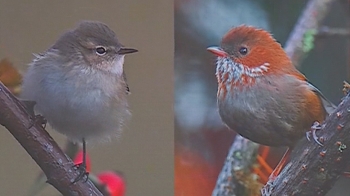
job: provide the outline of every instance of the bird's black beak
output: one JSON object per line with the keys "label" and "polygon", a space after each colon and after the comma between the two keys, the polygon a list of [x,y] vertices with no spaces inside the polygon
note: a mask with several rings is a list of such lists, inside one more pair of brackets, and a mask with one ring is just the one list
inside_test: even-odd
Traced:
{"label": "bird's black beak", "polygon": [[133,53],[138,52],[138,50],[137,49],[129,48],[120,48],[120,49],[117,53],[117,54],[122,55]]}

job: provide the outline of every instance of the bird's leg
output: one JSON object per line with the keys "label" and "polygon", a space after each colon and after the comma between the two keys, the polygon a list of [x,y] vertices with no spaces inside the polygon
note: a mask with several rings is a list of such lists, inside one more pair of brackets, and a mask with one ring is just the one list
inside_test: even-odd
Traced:
{"label": "bird's leg", "polygon": [[37,102],[28,100],[20,99],[19,99],[22,104],[24,105],[26,110],[30,115],[35,116],[34,109],[34,105],[35,107],[36,103]]}
{"label": "bird's leg", "polygon": [[73,182],[73,183],[77,182],[83,178],[84,177],[86,177],[86,180],[85,181],[89,180],[88,179],[89,172],[86,171],[86,145],[85,138],[82,138],[83,148],[83,162],[79,164],[75,165],[75,166],[78,170],[79,174],[75,179]]}
{"label": "bird's leg", "polygon": [[279,175],[283,168],[292,150],[291,147],[290,149],[289,147],[283,156],[278,164],[272,172],[269,177],[269,180],[267,181],[271,182],[274,181],[277,176]]}
{"label": "bird's leg", "polygon": [[35,101],[25,100],[21,99],[20,102],[24,105],[26,110],[28,114],[30,114],[32,118],[34,118],[30,124],[27,129],[28,129],[32,128],[35,124],[40,123],[44,129],[46,128],[47,120],[41,115],[40,114],[36,115],[35,116],[34,107],[36,104],[36,102]]}
{"label": "bird's leg", "polygon": [[44,116],[43,116],[39,114],[37,115],[36,116],[35,114],[34,119],[28,127],[28,129],[29,129],[34,126],[34,125],[38,123],[45,129],[46,127],[47,121]]}
{"label": "bird's leg", "polygon": [[319,141],[319,137],[316,135],[316,131],[320,130],[322,127],[319,122],[315,121],[311,127],[311,130],[307,132],[306,133],[306,137],[310,142],[310,138],[309,135],[311,134],[314,141],[321,146],[323,146],[323,144]]}

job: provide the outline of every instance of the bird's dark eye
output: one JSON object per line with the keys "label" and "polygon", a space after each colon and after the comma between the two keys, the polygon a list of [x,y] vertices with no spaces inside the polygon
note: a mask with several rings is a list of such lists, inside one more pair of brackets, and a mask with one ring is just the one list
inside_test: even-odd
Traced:
{"label": "bird's dark eye", "polygon": [[248,49],[246,47],[242,47],[239,49],[239,53],[242,55],[246,55],[248,53]]}
{"label": "bird's dark eye", "polygon": [[96,46],[96,54],[99,55],[105,55],[107,51],[107,49],[106,48],[102,46],[98,46],[97,48]]}

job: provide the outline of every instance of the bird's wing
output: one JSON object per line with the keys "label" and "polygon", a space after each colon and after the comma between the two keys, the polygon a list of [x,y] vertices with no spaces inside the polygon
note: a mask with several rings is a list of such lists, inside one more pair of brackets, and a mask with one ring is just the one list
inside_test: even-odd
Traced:
{"label": "bird's wing", "polygon": [[321,90],[319,90],[309,82],[307,81],[308,86],[310,87],[312,91],[316,93],[320,98],[325,109],[328,114],[332,113],[335,110],[336,106],[323,95],[320,91]]}

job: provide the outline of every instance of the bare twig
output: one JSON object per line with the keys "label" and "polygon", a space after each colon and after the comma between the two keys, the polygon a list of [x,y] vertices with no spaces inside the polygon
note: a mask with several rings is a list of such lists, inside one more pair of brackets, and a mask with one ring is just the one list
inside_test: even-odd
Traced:
{"label": "bare twig", "polygon": [[305,55],[305,50],[303,45],[304,43],[304,35],[310,30],[317,30],[319,27],[322,21],[328,13],[331,7],[331,4],[337,0],[310,0],[307,5],[290,35],[286,43],[285,51],[291,59],[293,64],[297,67],[299,65]]}
{"label": "bare twig", "polygon": [[89,179],[87,182],[81,181],[73,184],[72,181],[78,176],[78,172],[74,168],[74,164],[70,158],[66,156],[56,143],[40,124],[36,123],[34,119],[29,115],[19,100],[13,96],[9,90],[0,82],[0,124],[6,127],[44,172],[47,177],[47,182],[51,184],[64,195],[94,195],[103,196],[95,187]]}
{"label": "bare twig", "polygon": [[333,28],[326,26],[322,26],[324,27],[319,28],[315,35],[317,38],[332,37],[343,37],[350,38],[350,29],[346,28]]}

